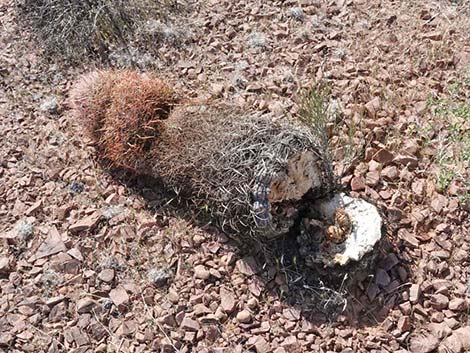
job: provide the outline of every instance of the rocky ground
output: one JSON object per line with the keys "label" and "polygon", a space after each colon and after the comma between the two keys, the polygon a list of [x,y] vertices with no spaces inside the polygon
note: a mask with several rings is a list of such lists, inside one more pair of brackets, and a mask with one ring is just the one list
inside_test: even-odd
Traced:
{"label": "rocky ground", "polygon": [[470,100],[470,8],[465,1],[380,1],[376,0],[298,1],[210,1],[192,4],[169,18],[152,54],[116,50],[111,64],[120,68],[134,61],[142,68],[155,69],[185,95],[199,99],[221,99],[277,116],[294,116],[299,111],[299,91],[321,80],[329,83],[338,116],[331,129],[336,168],[349,192],[375,202],[384,214],[388,241],[375,267],[363,280],[336,293],[325,287],[294,284],[296,269],[283,263],[263,264],[257,255],[241,250],[223,234],[166,211],[160,190],[145,186],[132,188],[104,172],[93,159],[93,147],[80,134],[80,127],[68,114],[66,100],[72,81],[99,64],[91,62],[72,67],[62,60],[44,57],[38,43],[31,39],[30,30],[19,21],[14,1],[0,0],[0,132],[0,352],[365,352],[470,352],[469,162]]}

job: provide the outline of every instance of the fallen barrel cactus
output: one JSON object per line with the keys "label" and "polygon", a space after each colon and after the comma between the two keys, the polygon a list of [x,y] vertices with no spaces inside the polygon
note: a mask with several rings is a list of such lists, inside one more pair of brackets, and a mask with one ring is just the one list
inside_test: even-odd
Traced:
{"label": "fallen barrel cactus", "polygon": [[[107,161],[109,165],[132,169],[139,174],[148,174],[160,180],[166,187],[174,190],[198,209],[204,211],[219,228],[241,243],[247,240],[264,243],[298,229],[297,243],[301,254],[310,265],[343,266],[371,251],[380,238],[381,219],[373,206],[365,202],[338,195],[332,167],[324,145],[310,129],[299,121],[274,120],[268,115],[240,110],[221,103],[184,104],[169,87],[158,79],[127,71],[104,71],[86,75],[75,85],[70,98],[73,115],[84,124],[89,135],[96,144],[98,157]],[[343,212],[336,211],[344,206]]]}

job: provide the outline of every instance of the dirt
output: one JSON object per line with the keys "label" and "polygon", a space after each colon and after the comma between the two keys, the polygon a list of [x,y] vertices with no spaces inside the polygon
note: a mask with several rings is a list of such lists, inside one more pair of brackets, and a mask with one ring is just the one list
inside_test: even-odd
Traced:
{"label": "dirt", "polygon": [[301,91],[320,81],[328,82],[338,118],[330,124],[330,140],[337,173],[347,193],[376,203],[385,221],[386,245],[381,248],[376,265],[352,284],[333,288],[304,272],[294,256],[275,254],[273,264],[262,263],[263,257],[240,247],[220,231],[172,211],[164,191],[140,178],[129,181],[108,173],[95,161],[93,144],[81,135],[81,127],[69,114],[67,99],[71,85],[80,75],[103,65],[93,60],[74,67],[60,58],[47,56],[18,17],[14,1],[0,1],[0,130],[3,136],[0,145],[0,352],[173,352],[463,352],[469,349],[470,271],[469,165],[470,59],[470,9],[466,1],[328,1],[211,1],[191,4],[191,12],[176,12],[168,26],[184,32],[185,41],[161,40],[152,55],[137,54],[131,61],[129,51],[116,51],[111,64],[118,67],[137,60],[140,68],[157,70],[160,77],[193,100],[219,99],[234,105],[270,113],[275,119],[292,118],[299,112]]}

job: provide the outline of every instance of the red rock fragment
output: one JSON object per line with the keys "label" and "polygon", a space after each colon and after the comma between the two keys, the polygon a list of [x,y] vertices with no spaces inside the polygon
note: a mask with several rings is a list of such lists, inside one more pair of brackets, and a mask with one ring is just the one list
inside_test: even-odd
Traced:
{"label": "red rock fragment", "polygon": [[366,110],[370,118],[374,118],[379,110],[381,105],[381,101],[379,97],[375,97],[367,103],[365,105]]}
{"label": "red rock fragment", "polygon": [[359,177],[353,177],[350,184],[352,192],[353,191],[360,191],[365,190],[366,185],[365,184],[364,180],[362,177],[358,176]]}
{"label": "red rock fragment", "polygon": [[117,306],[126,305],[129,301],[129,297],[125,289],[121,287],[118,287],[110,291],[109,296],[113,303]]}
{"label": "red rock fragment", "polygon": [[83,218],[75,223],[69,227],[69,231],[74,232],[72,233],[77,233],[85,231],[89,231],[95,228],[102,217],[102,214],[97,211],[92,214],[88,216]]}
{"label": "red rock fragment", "polygon": [[434,210],[437,213],[441,213],[442,210],[446,207],[448,203],[448,199],[444,196],[440,194],[435,194],[431,202],[431,206]]}
{"label": "red rock fragment", "polygon": [[409,316],[402,316],[398,321],[397,326],[397,328],[401,334],[402,333],[409,331],[411,327],[410,320]]}
{"label": "red rock fragment", "polygon": [[61,236],[54,225],[50,230],[48,236],[44,242],[40,245],[35,255],[33,256],[34,260],[49,256],[61,252],[66,251],[67,249],[61,238]]}
{"label": "red rock fragment", "polygon": [[221,301],[221,305],[224,311],[228,314],[232,313],[235,309],[236,305],[235,297],[232,292],[231,292],[224,288],[221,288],[220,293]]}
{"label": "red rock fragment", "polygon": [[394,158],[393,161],[395,163],[399,165],[409,167],[407,168],[413,169],[417,167],[418,165],[418,159],[414,156],[410,155],[406,155],[402,154],[404,155],[399,155]]}
{"label": "red rock fragment", "polygon": [[33,214],[37,211],[42,207],[42,200],[38,200],[38,201],[31,205],[25,212],[26,215],[28,216]]}
{"label": "red rock fragment", "polygon": [[200,329],[200,325],[197,321],[185,316],[181,323],[180,327],[184,330],[186,330],[196,332]]}
{"label": "red rock fragment", "polygon": [[389,151],[385,149],[380,149],[373,157],[374,160],[385,165],[386,165],[392,162],[394,158],[394,155]]}
{"label": "red rock fragment", "polygon": [[247,276],[251,276],[257,273],[257,267],[256,262],[254,258],[250,256],[251,257],[246,257],[237,261],[236,264],[237,269],[243,274]]}
{"label": "red rock fragment", "polygon": [[399,176],[399,172],[396,166],[387,166],[380,172],[381,177],[387,180],[392,181],[398,178]]}

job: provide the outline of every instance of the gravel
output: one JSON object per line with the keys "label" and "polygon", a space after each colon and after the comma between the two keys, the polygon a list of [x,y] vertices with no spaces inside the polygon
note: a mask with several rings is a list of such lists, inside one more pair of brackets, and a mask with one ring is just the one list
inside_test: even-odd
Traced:
{"label": "gravel", "polygon": [[[71,81],[96,65],[91,63],[70,67],[66,61],[50,64],[41,57],[41,49],[28,39],[30,31],[15,18],[15,1],[8,0],[0,5],[0,18],[4,29],[0,34],[0,107],[2,139],[0,154],[0,352],[70,352],[74,351],[115,352],[342,352],[462,352],[470,350],[468,317],[469,253],[469,209],[458,195],[465,185],[452,180],[447,191],[440,190],[434,172],[441,169],[437,139],[451,134],[434,115],[430,97],[446,99],[449,87],[456,91],[470,56],[464,35],[470,32],[468,6],[461,4],[383,1],[283,2],[211,1],[188,8],[179,3],[163,26],[157,28],[165,38],[154,47],[159,57],[137,53],[142,70],[152,68],[190,99],[208,99],[213,83],[221,84],[218,100],[271,115],[273,119],[294,118],[298,110],[299,90],[325,79],[341,111],[330,127],[335,166],[348,194],[365,199],[376,205],[385,221],[388,243],[381,248],[377,266],[343,289],[341,283],[321,282],[286,253],[267,264],[257,251],[239,246],[206,224],[196,223],[190,215],[172,213],[173,205],[145,199],[130,179],[104,172],[93,158],[93,146],[79,135],[81,127],[67,115],[65,102]],[[332,300],[341,299],[340,311],[331,309]],[[301,8],[302,20],[297,19],[295,7]],[[104,212],[108,206],[124,212]],[[60,135],[61,145],[52,141]],[[309,35],[298,36],[301,29]]]}

